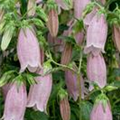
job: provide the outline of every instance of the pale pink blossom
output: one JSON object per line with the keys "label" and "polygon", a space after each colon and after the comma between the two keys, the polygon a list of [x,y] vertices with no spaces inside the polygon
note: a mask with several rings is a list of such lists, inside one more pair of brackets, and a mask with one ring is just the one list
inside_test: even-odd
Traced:
{"label": "pale pink blossom", "polygon": [[24,116],[26,107],[27,99],[27,94],[25,85],[23,83],[22,85],[18,87],[16,83],[14,83],[9,90],[6,97],[5,104],[3,119],[6,120],[24,120]]}
{"label": "pale pink blossom", "polygon": [[[94,82],[98,84],[97,85],[101,88],[103,88],[106,84],[107,77],[106,79],[107,75],[106,70],[106,66],[103,56],[101,54],[97,56],[92,56],[94,55],[90,54],[87,60],[87,72],[88,80],[89,78],[90,82]],[[90,83],[90,88],[88,89],[92,90],[93,88],[93,87]]]}
{"label": "pale pink blossom", "polygon": [[[38,110],[42,112],[46,112],[47,103],[49,99],[52,87],[52,76],[53,75],[49,74],[48,75],[36,77],[35,79],[37,83],[31,86],[30,89],[28,97],[27,107],[33,107]],[[39,73],[41,74],[44,73],[40,71]]]}
{"label": "pale pink blossom", "polygon": [[87,30],[87,44],[84,50],[84,51],[86,54],[92,52],[93,55],[97,55],[101,52],[105,53],[103,52],[105,52],[104,49],[107,37],[107,29],[108,29],[106,20],[104,14],[98,15],[97,13],[93,18],[89,25],[88,29]]}
{"label": "pale pink blossom", "polygon": [[28,28],[21,28],[19,34],[17,48],[17,53],[19,61],[20,61],[21,69],[20,71],[22,72],[27,68],[32,72],[34,72],[39,68],[41,67],[41,63],[40,58],[41,58],[40,53],[39,44],[37,38],[35,34],[35,32],[33,32],[33,29],[31,29],[27,27]]}

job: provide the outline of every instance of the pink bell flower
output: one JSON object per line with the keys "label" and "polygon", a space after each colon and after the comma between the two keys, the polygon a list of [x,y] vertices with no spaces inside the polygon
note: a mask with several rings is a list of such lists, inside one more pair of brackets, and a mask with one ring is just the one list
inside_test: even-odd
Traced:
{"label": "pink bell flower", "polygon": [[41,67],[41,62],[40,57],[41,59],[40,52],[39,44],[34,31],[32,30],[34,29],[31,29],[27,27],[28,28],[21,28],[20,32],[19,33],[17,48],[17,52],[18,58],[20,62],[21,68],[20,72],[22,72],[27,68],[30,70],[28,71],[34,72],[39,68]]}
{"label": "pink bell flower", "polygon": [[89,25],[88,29],[87,30],[87,44],[84,50],[85,53],[87,54],[91,52],[92,52],[93,55],[97,55],[102,51],[104,54],[104,47],[106,42],[107,34],[107,29],[108,29],[106,20],[104,14],[98,15],[97,13],[93,18]]}
{"label": "pink bell flower", "polygon": [[19,88],[16,83],[14,83],[9,90],[6,97],[5,104],[3,119],[6,120],[24,120],[24,116],[26,107],[27,99],[27,94],[25,85],[23,83]]}
{"label": "pink bell flower", "polygon": [[[101,88],[103,88],[106,84],[106,79],[107,75],[106,70],[106,66],[103,56],[101,54],[97,56],[92,56],[94,55],[90,54],[87,60],[87,73],[88,79],[92,82],[98,83],[96,84]],[[92,90],[93,88],[93,87],[91,84],[89,89]]]}
{"label": "pink bell flower", "polygon": [[[32,85],[30,88],[29,94],[28,97],[27,107],[34,107],[35,109],[40,111],[43,112],[47,113],[46,111],[47,103],[49,99],[52,87],[52,76],[53,75],[49,74],[48,75],[36,77],[35,79],[37,83],[37,84]],[[41,74],[42,72],[40,71],[39,73]]]}
{"label": "pink bell flower", "polygon": [[[79,96],[79,86],[77,76],[76,74],[69,70],[68,70],[66,71],[65,72],[65,80],[68,92],[70,96],[71,97],[75,100],[73,101],[77,101],[77,100]],[[84,99],[84,95],[86,91],[85,89],[84,82],[83,78],[81,77],[79,81],[81,81],[81,95],[82,99]]]}
{"label": "pink bell flower", "polygon": [[90,3],[90,0],[74,0],[74,14],[75,18],[80,19],[82,16],[83,11],[87,5],[88,4]]}
{"label": "pink bell flower", "polygon": [[103,102],[102,101],[98,101],[93,107],[90,117],[90,120],[113,120],[112,115],[110,104],[108,101],[105,106],[103,106]]}

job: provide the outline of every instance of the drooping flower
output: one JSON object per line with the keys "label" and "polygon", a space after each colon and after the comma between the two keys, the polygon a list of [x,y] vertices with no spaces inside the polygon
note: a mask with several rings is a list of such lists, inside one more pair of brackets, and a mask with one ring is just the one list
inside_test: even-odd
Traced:
{"label": "drooping flower", "polygon": [[[101,88],[103,88],[106,84],[106,78],[107,77],[106,73],[107,75],[106,70],[106,66],[103,56],[101,54],[97,56],[95,56],[91,54],[90,54],[87,60],[87,73],[88,79],[92,82],[98,83],[96,84]],[[93,88],[93,87],[90,83],[90,88],[88,89],[92,90]]]}
{"label": "drooping flower", "polygon": [[48,22],[47,25],[50,33],[52,37],[56,37],[58,33],[59,25],[58,15],[55,9],[51,9],[49,12],[48,18]]}
{"label": "drooping flower", "polygon": [[90,117],[90,120],[113,120],[111,109],[109,100],[101,100],[103,99],[96,101],[96,102],[93,107]]}
{"label": "drooping flower", "polygon": [[[69,70],[68,70],[66,71],[65,72],[65,80],[67,88],[69,94],[74,100],[75,101],[78,99],[79,95],[79,90],[80,88],[79,83],[81,86],[81,96],[83,100],[84,98],[84,94],[86,91],[84,85],[84,81],[82,77],[81,78],[78,78],[76,74]],[[79,81],[77,80],[79,79]]]}
{"label": "drooping flower", "polygon": [[92,52],[93,55],[98,55],[101,51],[104,52],[104,47],[106,42],[107,34],[107,24],[104,14],[98,15],[96,12],[96,14],[93,18],[89,25],[88,29],[87,30],[87,44],[84,50],[84,51],[86,54]]}
{"label": "drooping flower", "polygon": [[[27,107],[33,107],[38,110],[42,112],[46,112],[47,102],[48,102],[52,87],[52,76],[53,75],[49,74],[48,75],[36,77],[35,79],[37,83],[37,84],[32,85],[30,88],[29,94],[28,96],[28,100]],[[41,71],[38,73],[42,74],[43,72]]]}
{"label": "drooping flower", "polygon": [[65,98],[64,96],[64,98],[60,100],[60,110],[61,116],[63,120],[70,120],[70,106],[67,95]]}
{"label": "drooping flower", "polygon": [[39,44],[35,34],[35,32],[33,32],[33,29],[31,29],[27,27],[28,28],[21,28],[20,32],[19,33],[17,48],[17,53],[19,61],[20,61],[21,69],[20,71],[23,72],[27,67],[31,72],[35,72],[40,66],[41,68],[40,53]]}
{"label": "drooping flower", "polygon": [[9,90],[6,97],[5,104],[3,119],[6,120],[24,120],[24,116],[26,107],[27,99],[27,94],[25,85],[23,83],[19,88],[16,83],[14,83]]}
{"label": "drooping flower", "polygon": [[120,52],[120,27],[114,26],[113,31],[113,40],[116,47],[119,52]]}
{"label": "drooping flower", "polygon": [[84,10],[88,3],[89,5],[90,1],[91,0],[74,0],[74,14],[75,18],[80,19],[80,17],[82,17],[83,10]]}

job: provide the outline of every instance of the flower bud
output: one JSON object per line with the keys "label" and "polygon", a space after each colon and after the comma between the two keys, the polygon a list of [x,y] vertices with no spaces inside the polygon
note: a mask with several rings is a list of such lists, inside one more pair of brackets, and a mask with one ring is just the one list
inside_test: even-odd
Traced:
{"label": "flower bud", "polygon": [[76,40],[75,38],[77,44],[80,45],[81,45],[84,39],[84,33],[82,32],[78,32],[75,36]]}
{"label": "flower bud", "polygon": [[[96,84],[101,88],[103,88],[106,84],[106,82],[107,78],[106,80],[107,75],[106,70],[106,66],[103,56],[101,54],[97,56],[92,56],[94,55],[90,54],[87,60],[87,73],[88,79],[92,82],[98,83]],[[89,89],[92,90],[93,88],[93,87],[91,84]]]}
{"label": "flower bud", "polygon": [[52,37],[56,37],[58,33],[59,25],[58,15],[56,11],[53,9],[49,11],[48,20],[48,21],[47,25],[50,33]]}
{"label": "flower bud", "polygon": [[102,51],[104,54],[104,47],[106,42],[107,34],[107,24],[104,14],[98,15],[97,13],[93,18],[89,25],[88,29],[87,30],[87,44],[84,50],[85,53],[87,54],[91,52],[92,52],[93,55],[97,55]]}
{"label": "flower bud", "polygon": [[120,27],[118,27],[114,25],[113,30],[113,37],[114,43],[118,51],[120,52]]}
{"label": "flower bud", "polygon": [[67,65],[68,63],[69,65],[70,60],[71,62],[72,52],[72,45],[68,43],[66,43],[64,47],[64,49],[62,53],[61,64]]}
{"label": "flower bud", "polygon": [[[35,79],[37,83],[37,84],[32,85],[30,88],[29,94],[28,97],[27,107],[33,107],[42,112],[48,113],[46,111],[47,103],[49,99],[50,94],[52,89],[52,76],[53,75],[49,74],[48,75],[36,77]],[[38,72],[41,74],[42,73],[43,75],[43,71]]]}
{"label": "flower bud", "polygon": [[63,120],[70,120],[70,106],[67,95],[65,98],[64,96],[64,98],[60,100],[60,111],[62,119]]}
{"label": "flower bud", "polygon": [[27,98],[27,94],[25,85],[23,83],[19,88],[15,82],[13,85],[12,84],[8,92],[6,97],[5,104],[3,119],[6,120],[24,120],[24,116],[26,107]]}
{"label": "flower bud", "polygon": [[19,33],[18,41],[17,46],[17,51],[19,62],[20,60],[21,70],[19,71],[23,72],[27,67],[31,72],[35,72],[39,66],[40,67],[41,67],[40,54],[39,44],[35,34],[35,32],[33,32],[33,29],[27,28],[21,28],[20,32]]}

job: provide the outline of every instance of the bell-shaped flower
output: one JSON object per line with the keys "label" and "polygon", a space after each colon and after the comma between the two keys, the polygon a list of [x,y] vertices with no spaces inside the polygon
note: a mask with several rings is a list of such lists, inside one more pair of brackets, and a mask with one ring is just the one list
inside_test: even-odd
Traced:
{"label": "bell-shaped flower", "polygon": [[68,71],[65,71],[65,80],[68,92],[71,98],[72,97],[74,100],[75,101],[78,99],[79,95],[79,90],[81,86],[81,98],[84,99],[84,95],[86,91],[85,88],[84,83],[84,81],[81,75],[81,79],[80,77],[78,82],[78,78],[77,75],[70,70],[66,70]]}
{"label": "bell-shaped flower", "polygon": [[6,120],[24,120],[24,116],[26,107],[27,99],[27,94],[25,85],[23,83],[21,86],[17,86],[16,82],[15,84],[14,82],[11,86],[11,87],[8,92],[6,97],[5,104],[3,119]]}
{"label": "bell-shaped flower", "polygon": [[[103,56],[101,54],[97,56],[95,56],[91,54],[90,54],[87,60],[87,76],[90,81],[90,82],[94,82],[95,83],[101,88],[103,88],[106,84],[106,79],[107,75],[106,70],[106,66]],[[90,84],[90,88],[88,89],[92,90],[93,88],[92,84]]]}
{"label": "bell-shaped flower", "polygon": [[[37,83],[31,86],[30,89],[28,97],[27,107],[34,107],[35,109],[40,111],[43,112],[47,113],[46,111],[47,103],[49,99],[52,87],[52,76],[53,75],[49,74],[48,75],[36,77],[35,79]],[[43,74],[43,71],[40,71],[39,74]]]}
{"label": "bell-shaped flower", "polygon": [[33,30],[33,29],[26,27],[28,28],[21,28],[20,32],[19,33],[17,48],[17,53],[19,61],[20,61],[21,69],[20,71],[23,72],[27,67],[31,72],[35,72],[39,67],[41,67],[40,55],[40,51],[39,44],[34,31]]}
{"label": "bell-shaped flower", "polygon": [[120,27],[114,26],[113,31],[113,40],[116,47],[119,52],[120,52]]}
{"label": "bell-shaped flower", "polygon": [[80,19],[82,16],[83,11],[87,5],[88,4],[90,3],[90,0],[74,0],[74,14],[75,18]]}
{"label": "bell-shaped flower", "polygon": [[106,42],[107,34],[107,29],[108,29],[106,20],[104,14],[98,15],[96,12],[96,14],[93,18],[89,25],[88,29],[87,30],[87,44],[84,50],[84,51],[86,54],[92,52],[93,55],[98,55],[101,51],[104,52],[104,47]]}
{"label": "bell-shaped flower", "polygon": [[113,120],[112,113],[110,105],[109,100],[101,100],[103,99],[96,101],[93,107],[92,111],[90,115],[90,120]]}

